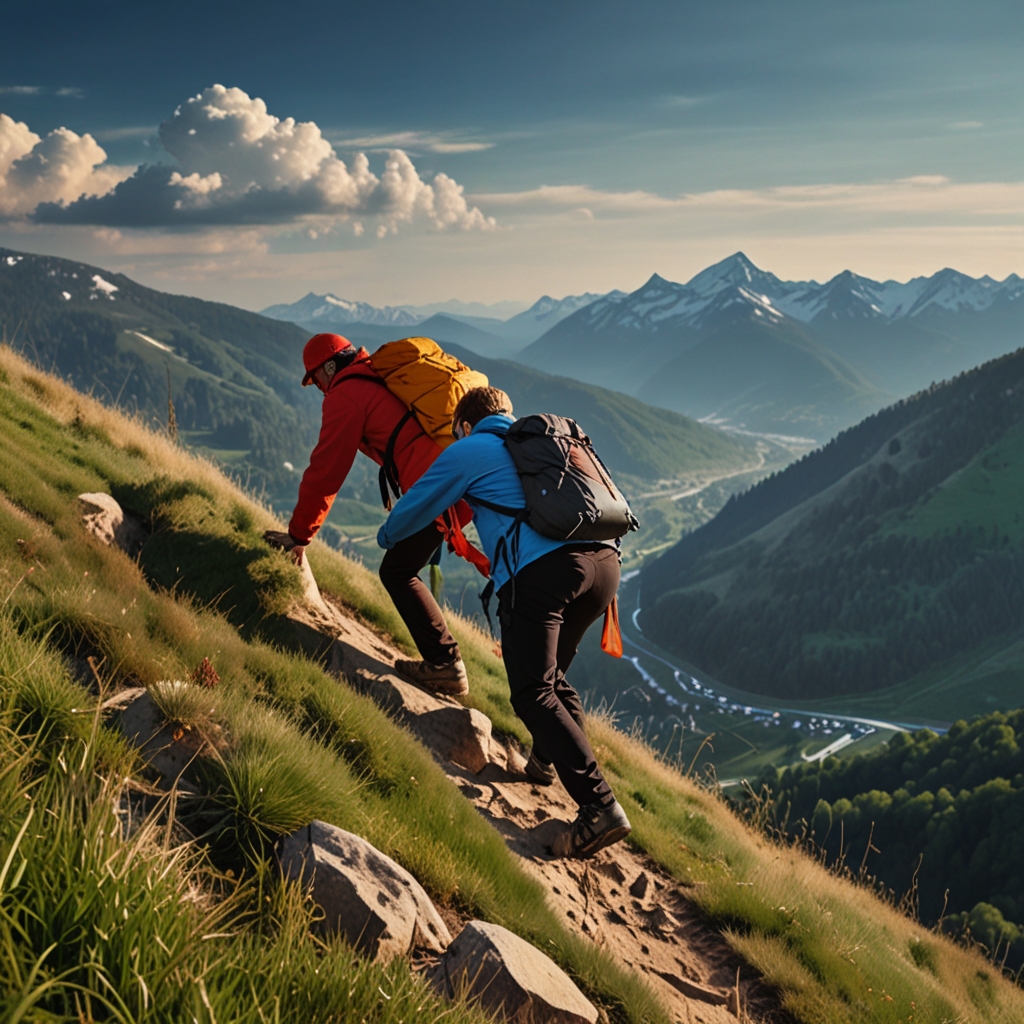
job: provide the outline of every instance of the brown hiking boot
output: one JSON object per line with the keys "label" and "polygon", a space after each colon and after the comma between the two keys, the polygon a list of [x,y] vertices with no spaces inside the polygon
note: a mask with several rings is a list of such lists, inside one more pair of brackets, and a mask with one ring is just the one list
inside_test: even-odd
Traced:
{"label": "brown hiking boot", "polygon": [[454,662],[442,665],[434,665],[421,660],[399,659],[395,661],[395,672],[402,678],[430,692],[450,696],[466,695],[469,691],[468,678],[464,663],[460,657]]}
{"label": "brown hiking boot", "polygon": [[557,777],[556,772],[552,764],[542,761],[532,750],[524,770],[527,777],[536,784],[543,786],[553,785]]}
{"label": "brown hiking boot", "polygon": [[559,857],[589,858],[600,850],[625,838],[631,831],[631,825],[624,811],[616,800],[605,808],[596,803],[582,806],[575,821],[552,843],[552,852]]}

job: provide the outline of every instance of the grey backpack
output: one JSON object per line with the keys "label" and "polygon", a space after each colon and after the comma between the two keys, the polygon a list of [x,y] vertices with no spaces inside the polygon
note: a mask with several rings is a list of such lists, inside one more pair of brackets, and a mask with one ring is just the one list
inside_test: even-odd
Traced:
{"label": "grey backpack", "polygon": [[[497,505],[474,497],[474,502],[515,520],[506,537],[501,537],[494,558],[503,558],[512,577],[517,559],[519,526],[525,522],[542,535],[559,541],[594,542],[614,540],[638,528],[639,524],[593,447],[589,438],[572,419],[548,414],[537,414],[518,419],[505,431],[494,430],[484,431],[502,437],[515,465],[524,490],[526,508],[516,509]],[[485,614],[490,624],[489,603],[493,588],[493,579],[481,595]]]}
{"label": "grey backpack", "polygon": [[521,509],[508,508],[474,498],[477,503],[515,520],[515,528],[524,521],[542,535],[556,540],[586,542],[614,540],[639,527],[638,522],[595,451],[588,437],[573,420],[549,414],[537,414],[518,419],[505,431],[485,431],[503,437],[523,485],[526,507]]}
{"label": "grey backpack", "polygon": [[519,419],[508,428],[505,440],[523,485],[526,502],[525,521],[540,534],[556,540],[585,542],[614,540],[638,528],[638,522],[595,451],[589,438],[572,419],[541,413]]}

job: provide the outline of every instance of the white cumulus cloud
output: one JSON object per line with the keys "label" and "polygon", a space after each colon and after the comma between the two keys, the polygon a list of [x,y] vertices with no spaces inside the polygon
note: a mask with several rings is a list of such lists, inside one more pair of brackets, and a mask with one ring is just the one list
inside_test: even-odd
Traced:
{"label": "white cumulus cloud", "polygon": [[58,128],[42,138],[30,130],[25,123],[16,121],[4,114],[0,114],[0,216],[10,217],[30,213],[42,202],[72,203],[84,196],[95,196],[107,193],[130,174],[132,169],[107,164],[105,152],[90,134],[79,135],[66,128]]}
{"label": "white cumulus cloud", "polygon": [[316,124],[272,115],[263,100],[239,89],[213,85],[184,103],[159,128],[160,145],[176,161],[177,167],[145,165],[114,188],[85,199],[63,193],[48,198],[48,204],[35,210],[35,220],[137,227],[183,224],[264,224],[288,222],[305,217],[369,217],[376,218],[379,238],[403,225],[419,223],[435,230],[488,230],[496,223],[467,201],[462,186],[443,173],[424,181],[404,149],[389,150],[380,178],[372,171],[367,155],[358,152],[348,163],[340,158]]}

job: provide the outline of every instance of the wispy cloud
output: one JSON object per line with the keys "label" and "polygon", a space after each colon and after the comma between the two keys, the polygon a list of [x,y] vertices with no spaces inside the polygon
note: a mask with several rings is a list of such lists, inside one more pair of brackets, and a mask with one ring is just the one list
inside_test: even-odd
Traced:
{"label": "wispy cloud", "polygon": [[695,95],[671,95],[664,97],[665,106],[680,108],[691,107],[699,105],[707,102],[708,97]]}
{"label": "wispy cloud", "polygon": [[103,142],[121,141],[126,139],[145,138],[155,137],[158,132],[158,126],[134,126],[99,130],[94,133],[95,138]]}
{"label": "wispy cloud", "polygon": [[949,127],[955,130],[966,130],[979,129],[985,126],[982,121],[969,120],[953,122]]}
{"label": "wispy cloud", "polygon": [[28,96],[51,94],[63,98],[81,98],[85,95],[80,87],[64,87],[53,89],[35,85],[13,85],[11,86],[0,86],[0,94]]}
{"label": "wispy cloud", "polygon": [[674,210],[696,212],[704,210],[750,216],[762,213],[809,211],[841,211],[866,213],[913,214],[1024,218],[1024,182],[956,182],[940,175],[921,175],[874,183],[830,183],[755,189],[712,190],[667,197],[640,190],[621,192],[599,190],[585,185],[548,186],[517,192],[472,194],[470,200],[495,208],[508,208],[537,212],[586,208],[596,214],[645,216]]}
{"label": "wispy cloud", "polygon": [[453,134],[441,134],[411,131],[392,133],[385,133],[352,138],[332,138],[332,142],[338,147],[344,149],[356,149],[383,150],[399,147],[407,150],[432,152],[440,154],[452,154],[481,151],[493,148],[495,143],[491,142],[461,138]]}
{"label": "wispy cloud", "polygon": [[534,189],[517,192],[475,193],[472,200],[501,207],[534,208],[554,208],[561,207],[613,212],[642,213],[671,209],[680,205],[683,199],[665,197],[643,190],[619,192],[601,190],[585,185],[573,185],[551,186],[543,185]]}

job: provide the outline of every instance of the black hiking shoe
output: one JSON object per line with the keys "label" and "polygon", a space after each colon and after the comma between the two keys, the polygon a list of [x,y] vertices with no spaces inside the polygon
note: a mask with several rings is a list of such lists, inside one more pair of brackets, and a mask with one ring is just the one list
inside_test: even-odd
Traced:
{"label": "black hiking shoe", "polygon": [[524,770],[527,777],[536,784],[543,786],[548,786],[553,784],[558,776],[552,764],[542,761],[532,750]]}
{"label": "black hiking shoe", "polygon": [[582,806],[575,821],[558,837],[552,846],[554,854],[561,857],[589,858],[601,850],[625,838],[631,831],[631,825],[625,813],[616,800],[606,807],[596,803]]}
{"label": "black hiking shoe", "polygon": [[395,663],[395,672],[402,678],[432,693],[450,696],[460,696],[469,693],[468,677],[464,663],[460,657],[454,662],[442,665],[435,665],[419,660],[398,659]]}

